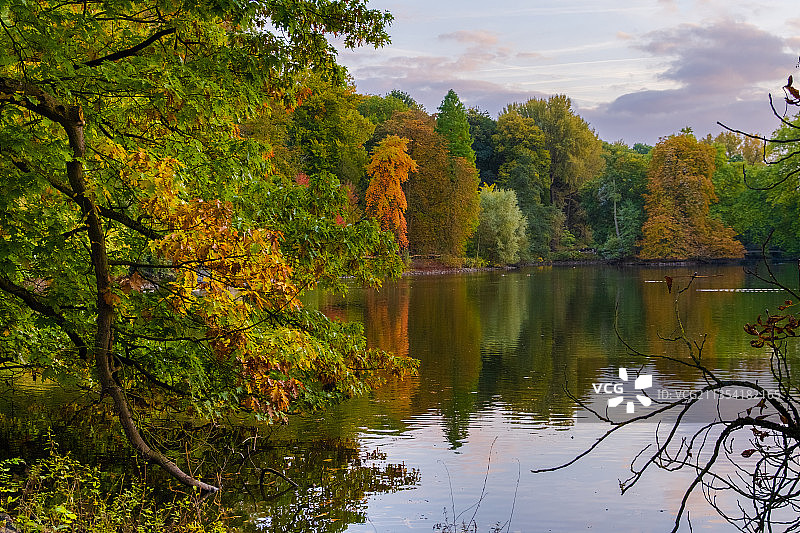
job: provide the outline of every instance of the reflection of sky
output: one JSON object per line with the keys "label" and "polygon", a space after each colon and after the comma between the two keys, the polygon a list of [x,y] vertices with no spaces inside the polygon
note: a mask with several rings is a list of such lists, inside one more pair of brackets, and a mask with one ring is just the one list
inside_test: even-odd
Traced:
{"label": "reflection of sky", "polygon": [[[623,434],[610,440],[589,457],[562,471],[534,474],[531,469],[553,466],[571,459],[601,434],[604,428],[596,424],[574,426],[567,431],[541,428],[541,422],[533,419],[511,421],[509,412],[500,405],[475,414],[472,418],[469,441],[456,451],[449,450],[441,429],[443,421],[435,415],[427,414],[410,421],[408,429],[395,435],[365,433],[362,438],[367,449],[378,448],[388,455],[387,462],[404,462],[407,467],[421,469],[422,480],[419,486],[406,491],[371,496],[367,513],[369,523],[350,525],[349,532],[428,530],[445,519],[445,508],[451,524],[454,507],[458,520],[470,521],[474,512],[479,531],[487,531],[498,522],[506,522],[513,511],[511,531],[543,531],[566,532],[583,531],[644,533],[670,530],[684,489],[691,480],[690,472],[666,473],[654,470],[624,495],[620,495],[619,480],[630,476],[629,462],[643,447],[652,442],[655,424],[633,425]],[[711,527],[715,531],[734,531],[725,524],[698,493],[688,505],[695,530]],[[481,498],[484,479],[486,488],[478,511],[470,507]],[[491,449],[491,462],[486,467]]]}
{"label": "reflection of sky", "polygon": [[793,72],[800,46],[800,19],[796,18],[796,3],[789,0],[768,0],[755,3],[742,0],[644,0],[629,4],[614,0],[551,0],[534,4],[499,0],[494,2],[398,0],[372,0],[369,7],[392,12],[396,18],[390,29],[393,44],[377,51],[369,48],[340,52],[340,58],[352,74],[361,93],[382,94],[396,88],[408,92],[433,113],[449,89],[453,87],[468,106],[477,106],[495,115],[509,102],[558,93],[569,95],[604,140],[651,143],[688,125],[701,135],[717,130],[717,119],[741,129],[771,132],[778,124],[771,119],[766,97],[768,91],[779,94],[787,75]]}

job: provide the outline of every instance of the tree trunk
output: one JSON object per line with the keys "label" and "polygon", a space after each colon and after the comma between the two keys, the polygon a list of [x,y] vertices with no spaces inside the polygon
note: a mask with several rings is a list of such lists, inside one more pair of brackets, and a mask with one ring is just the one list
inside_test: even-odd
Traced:
{"label": "tree trunk", "polygon": [[95,366],[104,392],[111,395],[120,421],[127,438],[137,451],[146,459],[159,465],[184,485],[197,487],[206,493],[214,493],[218,491],[217,487],[205,483],[184,472],[173,462],[156,450],[152,449],[143,439],[135,423],[123,389],[114,381],[112,365],[113,344],[112,329],[115,311],[104,231],[98,214],[99,209],[86,194],[82,163],[86,150],[82,108],[78,106],[68,109],[66,120],[61,122],[67,132],[74,159],[67,163],[68,179],[73,193],[73,199],[80,207],[86,222],[90,244],[90,254],[95,275],[97,314],[97,328],[94,344]]}

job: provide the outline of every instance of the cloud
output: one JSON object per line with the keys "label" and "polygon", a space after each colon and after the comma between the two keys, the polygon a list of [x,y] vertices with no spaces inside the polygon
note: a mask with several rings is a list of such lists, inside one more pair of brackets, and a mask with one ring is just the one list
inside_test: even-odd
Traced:
{"label": "cloud", "polygon": [[441,34],[437,37],[441,40],[452,40],[462,44],[477,46],[492,46],[496,44],[498,40],[496,35],[490,32],[481,30],[470,31],[466,30],[460,30],[452,33]]}
{"label": "cloud", "polygon": [[[676,132],[684,126],[691,126],[699,134],[719,130],[717,120],[738,129],[769,134],[777,125],[768,104],[767,92],[762,86],[772,87],[779,92],[784,79],[793,69],[797,58],[785,52],[788,41],[770,34],[750,24],[726,20],[703,26],[686,24],[646,34],[634,47],[664,59],[665,67],[659,78],[673,83],[677,87],[660,90],[649,88],[625,94],[606,104],[583,111],[587,118],[594,124],[602,138],[654,143],[658,137]],[[631,140],[631,132],[636,132],[643,138]]]}
{"label": "cloud", "polygon": [[449,90],[453,88],[467,107],[478,107],[494,113],[512,101],[524,101],[535,96],[543,96],[539,92],[511,89],[500,84],[477,79],[473,74],[491,64],[503,54],[490,50],[486,50],[480,53],[473,52],[454,57],[434,56],[425,57],[415,56],[405,56],[395,57],[384,63],[357,67],[353,73],[356,79],[359,92],[373,94],[384,94],[396,88],[408,92],[430,112],[435,111]]}
{"label": "cloud", "polygon": [[540,53],[536,52],[519,52],[515,54],[515,57],[519,59],[540,59],[544,57],[544,55]]}
{"label": "cloud", "polygon": [[729,92],[731,87],[748,85],[781,77],[785,73],[790,56],[784,52],[785,41],[749,24],[730,21],[721,21],[709,26],[700,26],[684,24],[675,28],[653,32],[645,36],[645,41],[636,47],[654,55],[671,57],[671,65],[660,77],[693,87],[709,90],[724,90]]}
{"label": "cloud", "polygon": [[479,107],[493,112],[501,108],[510,101],[523,99],[529,93],[481,79],[487,71],[507,68],[506,61],[512,58],[538,59],[541,54],[525,52],[521,54],[507,47],[498,45],[498,39],[495,34],[482,30],[460,30],[439,35],[438,40],[457,42],[462,48],[452,55],[425,55],[416,52],[395,50],[395,54],[390,58],[382,57],[377,61],[364,60],[362,56],[356,55],[349,61],[351,74],[357,81],[357,87],[360,92],[375,94],[383,94],[395,88],[408,92],[430,112],[437,108],[448,91],[452,88],[458,93],[465,105]]}
{"label": "cloud", "polygon": [[786,20],[785,22],[787,26],[795,30],[800,30],[800,17],[795,17],[797,18],[791,18]]}

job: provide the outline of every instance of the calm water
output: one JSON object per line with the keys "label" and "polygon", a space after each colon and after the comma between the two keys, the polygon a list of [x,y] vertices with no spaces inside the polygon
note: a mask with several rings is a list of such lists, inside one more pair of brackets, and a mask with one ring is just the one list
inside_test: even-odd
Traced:
{"label": "calm water", "polygon": [[[535,268],[516,272],[410,277],[387,285],[380,291],[353,290],[346,299],[321,297],[314,303],[328,315],[363,322],[371,345],[412,355],[422,360],[419,377],[376,393],[373,398],[353,401],[314,420],[315,429],[326,434],[355,434],[367,449],[379,449],[391,461],[420,471],[420,480],[407,490],[369,496],[366,502],[366,523],[349,525],[347,532],[429,530],[438,523],[475,519],[481,532],[511,519],[509,531],[669,531],[689,474],[653,471],[622,497],[618,480],[628,478],[631,459],[654,438],[654,424],[635,424],[595,453],[564,471],[535,475],[529,470],[564,463],[594,441],[607,427],[587,420],[565,390],[588,402],[595,396],[591,383],[619,381],[618,367],[641,368],[654,375],[655,389],[690,389],[700,381],[691,371],[630,356],[613,330],[616,311],[621,335],[644,353],[682,354],[678,345],[660,340],[674,330],[674,295],[667,293],[664,275],[674,276],[677,289],[696,269],[701,276],[683,296],[680,307],[689,335],[707,335],[703,355],[708,365],[724,375],[770,382],[765,351],[752,348],[741,327],[766,309],[775,309],[786,298],[737,267],[674,268],[590,267]],[[731,530],[699,496],[690,508],[694,529]],[[781,279],[796,286],[797,271],[794,265],[780,269]]]}
{"label": "calm water", "polygon": [[[622,497],[618,480],[628,478],[631,459],[654,438],[654,424],[635,423],[581,462],[558,472],[535,474],[530,470],[560,464],[581,452],[608,428],[577,407],[570,394],[588,402],[598,399],[592,384],[619,382],[619,367],[653,375],[653,389],[687,390],[700,383],[698,376],[684,368],[630,355],[614,331],[615,314],[621,336],[644,353],[680,355],[680,346],[661,340],[675,331],[674,294],[669,294],[663,276],[671,275],[681,287],[696,269],[700,275],[678,304],[688,333],[699,340],[705,334],[704,361],[721,374],[770,382],[766,351],[752,348],[741,326],[784,302],[785,297],[737,267],[658,268],[586,266],[534,268],[520,271],[409,277],[385,285],[380,291],[353,288],[345,299],[312,293],[307,303],[336,318],[363,322],[370,345],[417,357],[421,362],[419,377],[390,383],[371,397],[352,400],[326,412],[293,421],[287,428],[265,428],[258,438],[270,444],[262,455],[253,454],[245,461],[225,463],[229,502],[247,518],[247,529],[262,531],[330,531],[367,532],[428,531],[475,519],[480,532],[504,523],[503,531],[557,531],[644,532],[669,530],[690,473],[653,471]],[[732,531],[699,496],[690,503],[694,530]],[[300,483],[301,490],[283,492],[280,479],[264,484],[263,465],[281,469]],[[777,271],[784,282],[797,286],[797,267],[788,265]],[[21,407],[0,401],[0,417]]]}

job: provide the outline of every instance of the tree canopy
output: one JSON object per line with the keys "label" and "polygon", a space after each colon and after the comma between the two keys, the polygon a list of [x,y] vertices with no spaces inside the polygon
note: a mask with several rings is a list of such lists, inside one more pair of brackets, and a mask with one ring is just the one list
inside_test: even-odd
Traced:
{"label": "tree canopy", "polygon": [[710,203],[716,199],[712,180],[716,151],[713,147],[699,142],[690,134],[682,134],[663,139],[653,150],[648,172],[648,189],[645,206],[647,218],[642,228],[642,248],[640,254],[643,258],[669,258],[680,259],[704,257],[742,257],[744,250],[742,244],[734,239],[735,232],[709,216]]}
{"label": "tree canopy", "polygon": [[411,173],[405,188],[408,205],[407,213],[409,249],[414,254],[445,254],[457,257],[463,256],[466,242],[475,229],[479,210],[478,177],[475,167],[461,157],[453,157],[449,151],[447,140],[434,130],[435,120],[425,112],[413,109],[406,112],[395,113],[392,118],[376,128],[375,137],[380,139],[388,135],[395,135],[409,139],[409,154],[418,166],[417,170]]}
{"label": "tree canopy", "polygon": [[394,234],[402,251],[408,248],[407,225],[404,214],[407,207],[407,202],[401,185],[407,181],[409,172],[416,171],[418,167],[415,162],[408,154],[407,149],[408,139],[402,139],[394,134],[385,138],[374,148],[367,172],[372,178],[367,189],[365,200],[367,213],[380,221],[381,228]]}
{"label": "tree canopy", "polygon": [[282,104],[294,110],[309,94],[299,82],[309,69],[336,83],[343,78],[325,34],[340,34],[347,46],[386,43],[389,14],[367,9],[364,1],[302,0],[229,3],[137,1],[69,2],[2,0],[0,8],[0,191],[0,235],[0,315],[4,337],[0,365],[66,383],[79,384],[101,397],[110,397],[123,430],[138,453],[159,464],[182,482],[211,492],[216,488],[187,474],[176,465],[177,457],[154,448],[138,429],[130,398],[168,403],[173,409],[212,419],[232,410],[251,411],[272,419],[362,392],[383,378],[383,371],[403,373],[414,366],[410,360],[367,349],[359,326],[334,323],[299,306],[298,293],[319,283],[340,289],[344,272],[372,285],[400,268],[393,239],[368,218],[346,217],[352,206],[337,178],[321,168],[310,167],[310,174],[295,177],[279,174],[272,147],[247,135],[241,124]]}
{"label": "tree canopy", "polygon": [[462,157],[474,166],[476,162],[476,156],[472,146],[473,142],[470,132],[466,109],[454,90],[450,89],[438,109],[435,130],[448,140],[450,153],[456,157]]}

